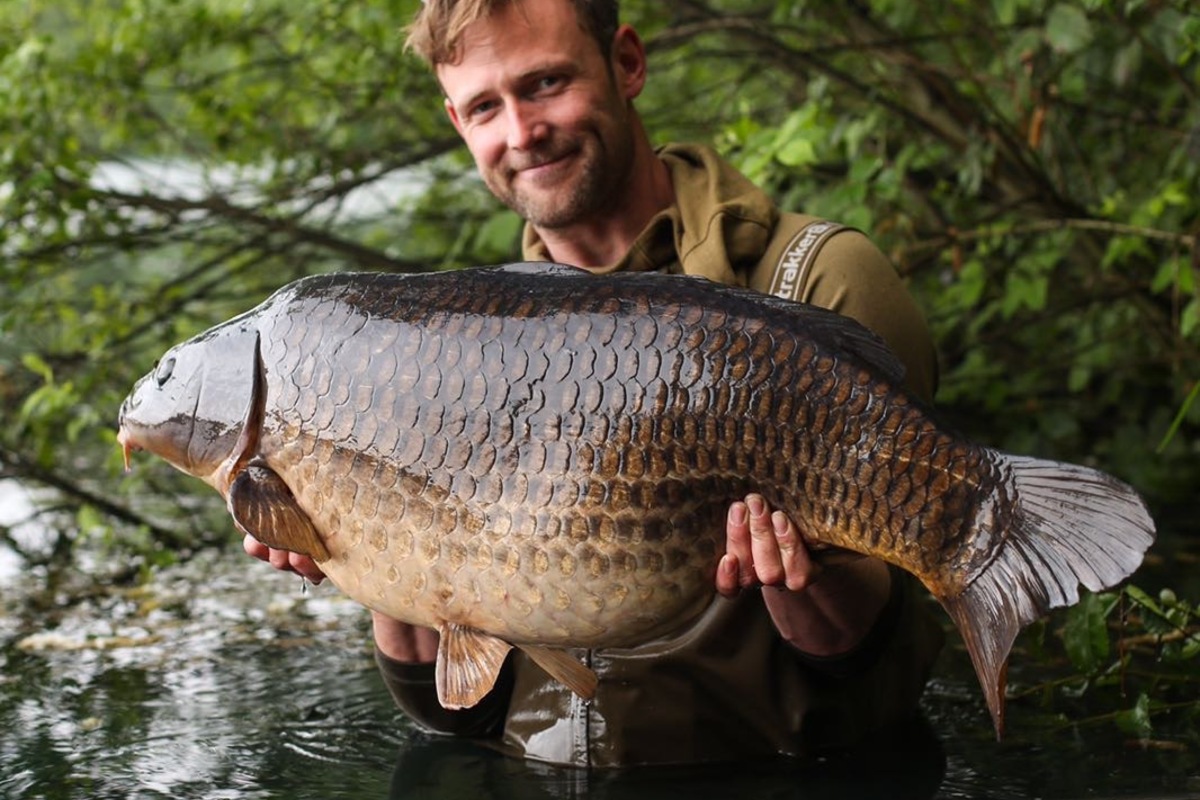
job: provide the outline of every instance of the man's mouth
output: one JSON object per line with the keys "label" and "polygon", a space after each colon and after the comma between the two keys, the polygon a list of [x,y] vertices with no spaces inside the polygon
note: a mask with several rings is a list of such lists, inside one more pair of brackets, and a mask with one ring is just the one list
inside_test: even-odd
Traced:
{"label": "man's mouth", "polygon": [[565,163],[573,153],[569,151],[529,158],[517,163],[512,166],[512,173],[514,177],[518,175],[525,174],[531,177],[547,173]]}

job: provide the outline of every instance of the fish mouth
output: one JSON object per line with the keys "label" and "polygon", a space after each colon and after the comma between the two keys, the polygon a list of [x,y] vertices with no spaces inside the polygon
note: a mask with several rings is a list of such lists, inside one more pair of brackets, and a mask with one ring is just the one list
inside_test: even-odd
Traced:
{"label": "fish mouth", "polygon": [[131,461],[130,456],[132,452],[139,451],[143,449],[135,440],[135,436],[130,432],[128,424],[128,415],[132,408],[137,405],[132,394],[122,402],[119,410],[117,420],[118,425],[117,442],[122,451],[124,471],[128,473],[131,469]]}

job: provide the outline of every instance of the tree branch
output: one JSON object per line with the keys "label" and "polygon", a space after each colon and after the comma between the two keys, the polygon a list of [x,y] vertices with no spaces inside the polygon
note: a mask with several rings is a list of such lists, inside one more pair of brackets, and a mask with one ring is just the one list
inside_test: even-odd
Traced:
{"label": "tree branch", "polygon": [[0,450],[0,460],[9,465],[11,476],[26,482],[35,482],[55,490],[63,496],[83,505],[90,505],[108,516],[133,526],[146,528],[156,540],[169,546],[184,549],[191,549],[195,544],[174,530],[160,526],[126,507],[112,501],[88,489],[59,473],[45,468],[21,454],[6,447]]}

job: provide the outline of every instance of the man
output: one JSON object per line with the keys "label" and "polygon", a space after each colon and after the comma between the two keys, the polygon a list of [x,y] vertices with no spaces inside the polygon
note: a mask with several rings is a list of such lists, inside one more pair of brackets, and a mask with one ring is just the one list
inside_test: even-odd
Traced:
{"label": "man", "polygon": [[[935,363],[928,332],[916,307],[882,254],[859,232],[797,215],[781,214],[762,193],[706,147],[672,146],[655,152],[633,104],[647,80],[644,46],[632,27],[618,24],[616,0],[429,0],[410,29],[409,45],[431,63],[444,90],[446,110],[492,193],[525,218],[524,257],[573,264],[599,272],[648,269],[701,275],[825,306],[856,318],[884,337],[907,365],[909,388],[928,398],[933,394]],[[907,580],[879,560],[862,558],[826,567],[812,560],[794,523],[753,495],[729,508],[726,554],[719,563],[715,586],[722,596],[690,630],[634,649],[581,653],[601,679],[595,700],[585,704],[518,653],[513,656],[495,690],[475,708],[450,713],[436,705],[432,669],[438,634],[374,614],[374,633],[381,670],[398,704],[425,728],[489,739],[508,752],[552,762],[597,766],[735,759],[844,745],[912,712],[940,643],[940,630],[912,595]],[[323,576],[311,561],[246,540],[247,552],[318,581]]]}

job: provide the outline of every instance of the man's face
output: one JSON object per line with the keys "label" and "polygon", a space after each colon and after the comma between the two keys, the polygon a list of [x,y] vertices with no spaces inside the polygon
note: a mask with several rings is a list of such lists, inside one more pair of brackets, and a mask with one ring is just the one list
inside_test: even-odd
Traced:
{"label": "man's face", "polygon": [[551,229],[571,226],[611,207],[619,187],[627,180],[633,157],[633,138],[628,101],[639,90],[620,86],[609,66],[609,57],[580,26],[571,5],[564,0],[519,0],[469,27],[463,40],[460,63],[438,65],[437,73],[445,93],[448,113],[467,145],[486,184],[499,199],[537,227]]}

